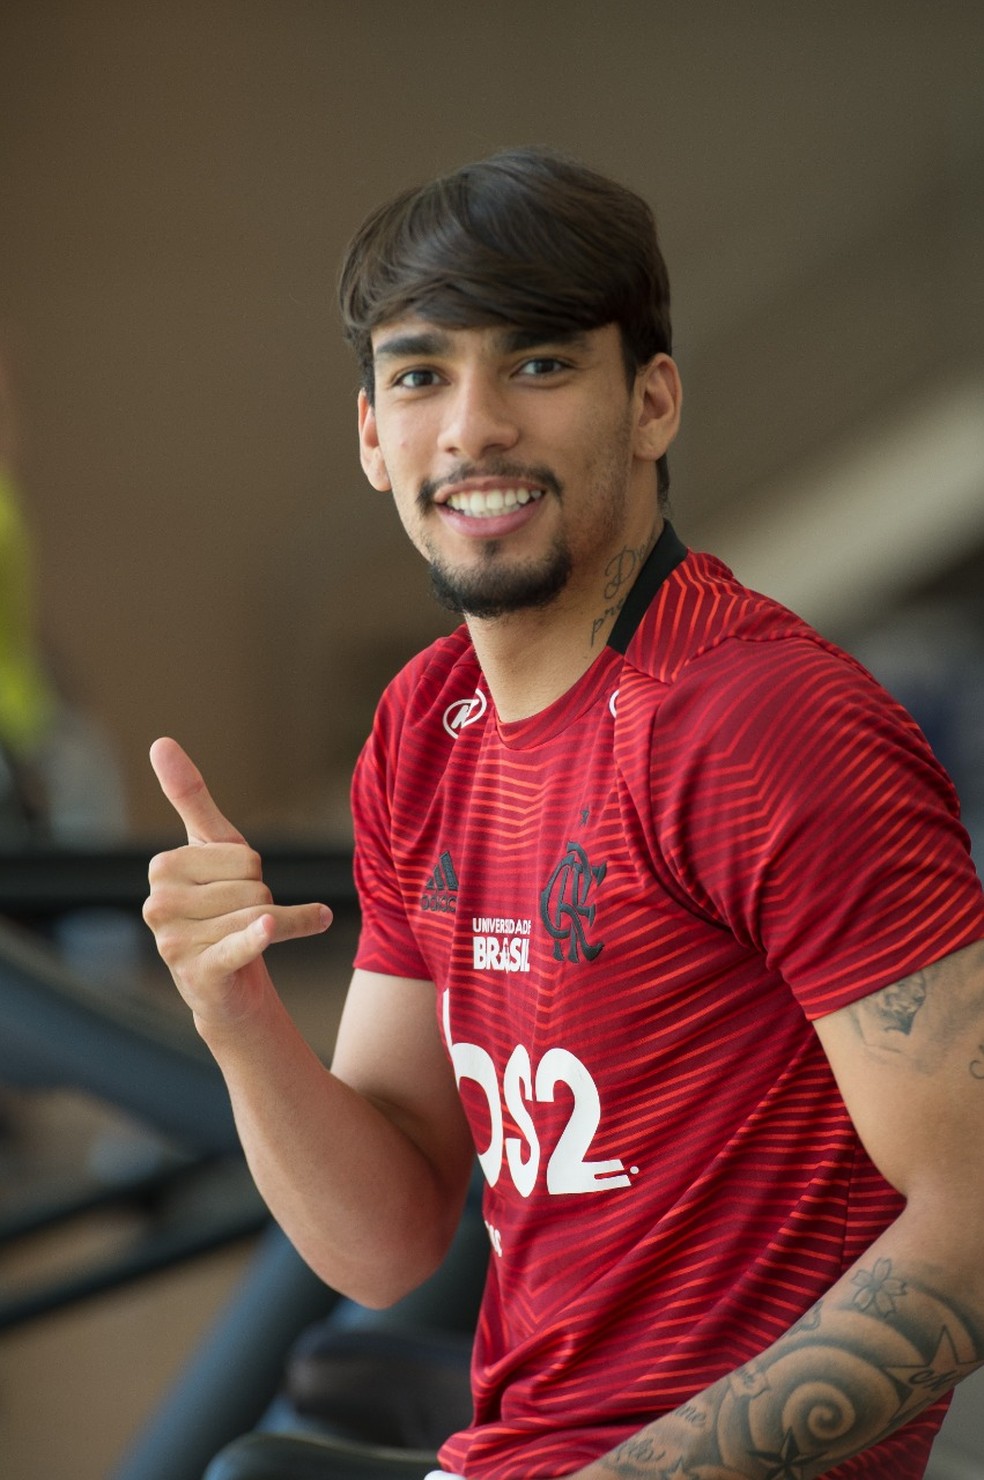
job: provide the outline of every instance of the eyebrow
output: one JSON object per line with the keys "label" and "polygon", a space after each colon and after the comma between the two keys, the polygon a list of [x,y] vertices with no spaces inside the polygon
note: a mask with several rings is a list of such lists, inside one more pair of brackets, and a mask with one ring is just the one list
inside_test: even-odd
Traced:
{"label": "eyebrow", "polygon": [[450,334],[437,330],[424,330],[397,334],[378,343],[374,348],[373,354],[376,361],[388,358],[425,357],[448,352],[451,344]]}
{"label": "eyebrow", "polygon": [[589,336],[587,331],[571,327],[564,328],[554,327],[545,329],[531,328],[514,328],[503,331],[500,337],[501,348],[507,353],[514,353],[539,347],[560,346],[581,349],[587,348]]}
{"label": "eyebrow", "polygon": [[[374,361],[434,356],[450,353],[453,341],[449,332],[435,328],[398,333],[379,342],[374,349]],[[588,342],[588,332],[577,328],[548,328],[542,329],[510,327],[499,330],[497,337],[497,347],[505,354],[519,353],[526,350],[554,345],[584,349]]]}

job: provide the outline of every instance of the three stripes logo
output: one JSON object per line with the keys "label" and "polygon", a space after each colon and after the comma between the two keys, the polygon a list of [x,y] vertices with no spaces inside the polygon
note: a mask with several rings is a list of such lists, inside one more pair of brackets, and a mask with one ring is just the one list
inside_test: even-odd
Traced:
{"label": "three stripes logo", "polygon": [[455,913],[457,901],[458,879],[449,851],[445,851],[441,854],[437,865],[427,879],[421,898],[421,908],[426,911],[451,914]]}

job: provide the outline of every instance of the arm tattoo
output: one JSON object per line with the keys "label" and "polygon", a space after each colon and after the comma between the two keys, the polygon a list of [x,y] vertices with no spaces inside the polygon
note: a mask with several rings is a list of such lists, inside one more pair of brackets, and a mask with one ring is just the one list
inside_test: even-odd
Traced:
{"label": "arm tattoo", "polygon": [[923,1073],[936,1073],[951,1052],[960,1051],[959,1044],[967,1044],[965,1064],[972,1079],[984,1081],[984,1041],[979,1037],[984,1020],[984,943],[975,944],[854,1003],[847,1011],[857,1035],[868,1048],[886,1054],[905,1055],[912,1067]]}
{"label": "arm tattoo", "polygon": [[984,1336],[952,1303],[911,1276],[901,1276],[889,1258],[878,1258],[833,1291],[762,1355],[645,1428],[603,1458],[599,1466],[622,1480],[745,1480],[812,1480],[883,1440],[984,1362]]}
{"label": "arm tattoo", "polygon": [[849,1009],[851,1018],[859,1037],[871,1047],[893,1048],[892,1035],[911,1036],[917,1017],[927,1001],[929,982],[927,971],[920,971],[858,1001]]}
{"label": "arm tattoo", "polygon": [[926,988],[925,973],[920,972],[893,985],[876,994],[872,1005],[885,1032],[900,1032],[908,1036],[911,1032],[915,1017],[926,1001]]}

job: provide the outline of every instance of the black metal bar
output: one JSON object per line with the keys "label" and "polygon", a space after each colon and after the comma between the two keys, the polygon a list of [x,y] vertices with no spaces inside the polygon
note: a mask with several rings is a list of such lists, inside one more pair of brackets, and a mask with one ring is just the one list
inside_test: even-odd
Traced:
{"label": "black metal bar", "polygon": [[154,1203],[216,1163],[212,1157],[190,1159],[182,1157],[179,1161],[112,1183],[94,1183],[91,1179],[69,1185],[63,1180],[57,1184],[53,1193],[34,1197],[20,1206],[0,1210],[0,1247],[7,1245],[107,1208],[141,1206]]}
{"label": "black metal bar", "polygon": [[135,1440],[113,1474],[113,1480],[198,1480],[215,1453],[232,1439],[256,1426],[280,1382],[288,1353],[301,1329],[325,1315],[339,1298],[303,1262],[275,1225],[264,1237],[245,1280],[142,1433]]}
{"label": "black metal bar", "polygon": [[[13,849],[0,848],[0,913],[22,920],[44,918],[80,908],[100,907],[139,910],[146,895],[148,862],[155,853],[175,845],[175,838],[108,848],[68,849],[37,843]],[[321,900],[339,912],[354,908],[356,902],[350,853],[275,840],[256,845],[264,860],[264,876],[275,898],[282,904]]]}
{"label": "black metal bar", "polygon": [[188,1021],[148,998],[100,993],[64,967],[50,950],[24,932],[0,921],[0,1075],[6,1082],[27,1088],[66,1087],[85,1091],[138,1117],[196,1154],[225,1153],[239,1146],[226,1088],[217,1067]]}
{"label": "black metal bar", "polygon": [[152,1231],[129,1249],[109,1260],[97,1262],[66,1275],[0,1298],[0,1332],[38,1319],[206,1254],[258,1233],[269,1223],[269,1216],[258,1195],[222,1217],[213,1219],[190,1218],[183,1224]]}

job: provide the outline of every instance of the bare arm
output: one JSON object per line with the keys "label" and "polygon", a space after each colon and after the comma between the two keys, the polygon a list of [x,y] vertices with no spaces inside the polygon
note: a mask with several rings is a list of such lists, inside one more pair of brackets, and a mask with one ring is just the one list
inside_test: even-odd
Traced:
{"label": "bare arm", "polygon": [[876,1165],[908,1200],[901,1216],[808,1314],[755,1361],[728,1375],[577,1474],[585,1480],[600,1480],[613,1474],[638,1480],[812,1480],[886,1437],[984,1362],[984,1270],[980,1256],[984,1211],[984,945],[979,943],[817,1023],[817,1029],[861,1138]]}
{"label": "bare arm", "polygon": [[193,764],[174,742],[161,741],[151,753],[163,789],[186,825],[189,844],[152,861],[150,894],[143,913],[199,1030],[225,1077],[244,1150],[261,1193],[298,1250],[328,1283],[368,1305],[388,1305],[432,1273],[450,1242],[462,1207],[471,1161],[471,1144],[448,1061],[440,1044],[432,984],[355,972],[330,1073],[294,1026],[265,967],[264,953],[271,943],[324,930],[331,916],[323,905],[276,906],[262,881],[260,859],[219,812]]}

